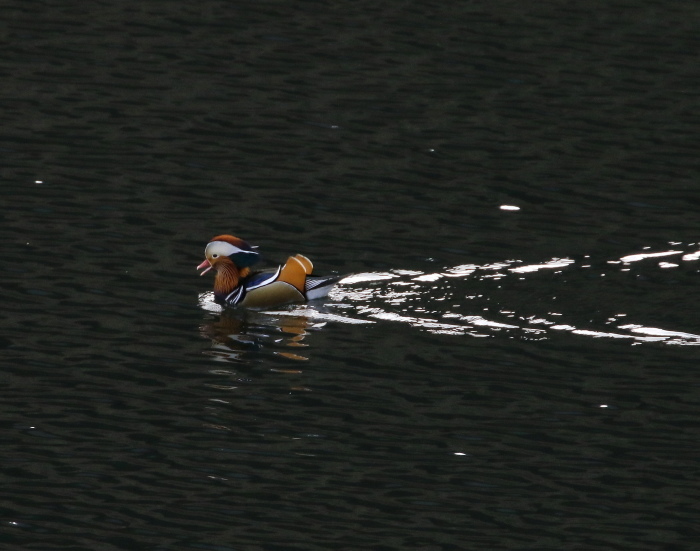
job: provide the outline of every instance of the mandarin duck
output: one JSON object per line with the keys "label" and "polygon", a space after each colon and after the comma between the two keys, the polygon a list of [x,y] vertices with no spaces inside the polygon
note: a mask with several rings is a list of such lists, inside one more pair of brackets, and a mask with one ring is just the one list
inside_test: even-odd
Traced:
{"label": "mandarin duck", "polygon": [[214,268],[216,273],[214,284],[214,294],[216,303],[233,306],[256,307],[266,307],[295,302],[302,302],[326,296],[335,283],[344,276],[312,276],[313,265],[309,259],[300,254],[289,257],[285,264],[272,271],[252,271],[251,267],[261,259],[255,247],[241,239],[230,235],[220,235],[213,238],[207,245],[205,251],[205,259],[196,269],[203,269],[201,276]]}

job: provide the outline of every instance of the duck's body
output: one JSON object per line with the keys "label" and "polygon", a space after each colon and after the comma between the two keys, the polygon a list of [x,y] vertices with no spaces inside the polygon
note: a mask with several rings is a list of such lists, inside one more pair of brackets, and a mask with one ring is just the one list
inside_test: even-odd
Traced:
{"label": "duck's body", "polygon": [[212,269],[216,271],[214,286],[215,302],[232,306],[257,307],[266,307],[295,302],[301,302],[326,296],[333,286],[342,277],[338,276],[322,277],[312,275],[313,265],[309,259],[299,254],[290,257],[285,264],[272,271],[254,272],[250,268],[261,259],[259,253],[245,241],[231,235],[221,235],[212,239],[205,249],[205,260],[196,268],[204,270],[200,276]]}

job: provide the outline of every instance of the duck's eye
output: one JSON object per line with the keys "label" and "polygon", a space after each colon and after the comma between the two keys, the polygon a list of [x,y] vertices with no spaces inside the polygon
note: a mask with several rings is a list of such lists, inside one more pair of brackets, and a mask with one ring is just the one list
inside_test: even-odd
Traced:
{"label": "duck's eye", "polygon": [[216,254],[214,254],[211,256],[215,259],[219,257],[219,255],[215,253]]}

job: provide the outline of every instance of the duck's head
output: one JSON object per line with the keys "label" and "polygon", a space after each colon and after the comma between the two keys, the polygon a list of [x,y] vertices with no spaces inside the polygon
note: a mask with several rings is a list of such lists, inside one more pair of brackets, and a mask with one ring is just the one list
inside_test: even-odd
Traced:
{"label": "duck's head", "polygon": [[236,268],[240,271],[248,268],[260,260],[260,256],[255,247],[241,239],[230,235],[219,235],[211,240],[207,245],[205,251],[205,259],[196,269],[204,269],[199,275],[203,275],[213,268],[218,273],[231,268]]}

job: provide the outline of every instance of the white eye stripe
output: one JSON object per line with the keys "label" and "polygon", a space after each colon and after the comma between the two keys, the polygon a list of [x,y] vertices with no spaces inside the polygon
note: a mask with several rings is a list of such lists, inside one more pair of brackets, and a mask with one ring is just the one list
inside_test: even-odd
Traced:
{"label": "white eye stripe", "polygon": [[205,255],[210,256],[218,255],[221,256],[230,256],[237,253],[252,254],[258,254],[253,251],[244,250],[224,241],[213,241],[208,244],[205,250]]}
{"label": "white eye stripe", "polygon": [[215,241],[208,244],[205,250],[205,255],[210,256],[218,255],[221,256],[229,256],[241,250],[234,246],[229,243],[221,241]]}

